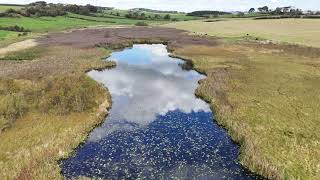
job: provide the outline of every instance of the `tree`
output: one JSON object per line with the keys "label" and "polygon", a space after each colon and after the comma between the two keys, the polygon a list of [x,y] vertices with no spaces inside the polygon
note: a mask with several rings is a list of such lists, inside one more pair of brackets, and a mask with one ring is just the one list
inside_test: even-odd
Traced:
{"label": "tree", "polygon": [[242,12],[240,12],[236,15],[238,15],[238,17],[244,17],[246,15]]}
{"label": "tree", "polygon": [[125,15],[125,17],[130,19],[131,17],[132,19],[132,15],[133,14],[129,13]]}
{"label": "tree", "polygon": [[162,17],[158,14],[155,14],[154,17],[156,19],[160,19]]}
{"label": "tree", "polygon": [[254,13],[255,12],[255,8],[249,8],[251,9],[247,12],[251,13]]}
{"label": "tree", "polygon": [[264,13],[270,12],[269,11],[269,10],[268,6],[265,6],[258,8],[259,12]]}
{"label": "tree", "polygon": [[42,6],[43,7],[47,5],[48,4],[44,1],[39,1],[31,3],[30,2],[29,6]]}
{"label": "tree", "polygon": [[98,10],[99,9],[95,6],[88,4],[85,6],[89,11],[89,12],[94,13],[96,13]]}
{"label": "tree", "polygon": [[170,17],[171,19],[170,14],[166,14],[164,17],[164,19],[170,19]]}
{"label": "tree", "polygon": [[146,14],[145,13],[141,13],[140,15],[140,19],[145,19]]}
{"label": "tree", "polygon": [[283,13],[283,9],[279,7],[278,7],[274,10],[273,14],[278,15],[284,14]]}

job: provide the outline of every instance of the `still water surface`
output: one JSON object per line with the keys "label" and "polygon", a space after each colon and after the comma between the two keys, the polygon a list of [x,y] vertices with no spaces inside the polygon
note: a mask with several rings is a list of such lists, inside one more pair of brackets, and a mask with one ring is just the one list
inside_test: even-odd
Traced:
{"label": "still water surface", "polygon": [[189,71],[181,69],[182,59],[170,58],[165,45],[135,45],[131,48],[118,52],[114,52],[108,60],[113,60],[117,62],[117,67],[110,70],[89,72],[88,75],[108,88],[112,96],[113,104],[110,113],[103,124],[91,133],[88,140],[76,152],[74,156],[61,162],[62,174],[68,179],[81,176],[109,179],[233,179],[255,179],[255,177],[243,169],[237,161],[239,151],[237,146],[232,142],[224,130],[218,126],[212,119],[213,115],[207,104],[193,95],[197,86],[197,82],[204,77],[195,71]]}

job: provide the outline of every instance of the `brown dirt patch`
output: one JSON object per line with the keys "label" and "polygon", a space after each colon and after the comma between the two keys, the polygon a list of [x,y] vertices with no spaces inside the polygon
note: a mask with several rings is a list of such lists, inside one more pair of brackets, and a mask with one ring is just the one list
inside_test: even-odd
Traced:
{"label": "brown dirt patch", "polygon": [[171,45],[175,46],[190,45],[206,45],[210,46],[215,45],[218,43],[216,38],[208,37],[202,37],[196,36],[186,35],[186,31],[169,28],[140,27],[134,27],[132,28],[119,28],[89,29],[79,30],[73,31],[69,33],[54,33],[47,36],[38,40],[39,43],[43,45],[66,45],[79,48],[88,48],[97,46],[99,44],[119,44],[123,43],[137,39],[154,39],[158,40],[169,41]]}

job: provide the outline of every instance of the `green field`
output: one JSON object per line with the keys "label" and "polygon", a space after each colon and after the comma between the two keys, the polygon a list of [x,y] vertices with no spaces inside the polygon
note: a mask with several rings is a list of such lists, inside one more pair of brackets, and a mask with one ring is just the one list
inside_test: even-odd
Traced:
{"label": "green field", "polygon": [[8,9],[17,9],[15,10],[20,9],[24,6],[20,6],[8,5],[0,5],[0,12],[6,11]]}
{"label": "green field", "polygon": [[[151,16],[152,18],[156,14],[161,15],[159,16],[163,17],[167,14],[169,14],[171,18],[171,19],[175,19],[179,21],[192,20],[201,19],[200,17],[190,16],[188,16],[184,13],[158,13],[143,11],[138,11],[141,15],[141,13],[145,13],[146,17]],[[118,12],[121,18],[122,17],[123,17],[130,12],[127,10],[113,9],[111,10],[104,10],[102,14],[107,15],[113,17],[120,17],[116,15]]]}
{"label": "green field", "polygon": [[196,21],[180,22],[172,23],[164,26],[187,30],[193,32],[215,36],[230,38],[237,38],[247,36],[247,34],[250,36],[271,40],[275,42],[286,42],[293,43],[310,46],[320,47],[320,19],[282,19],[264,20],[242,19],[218,19],[222,21],[212,22],[205,22],[201,20]]}
{"label": "green field", "polygon": [[[14,26],[16,25],[24,28],[30,30],[32,34],[43,33],[47,32],[65,30],[75,28],[87,27],[92,26],[100,26],[123,25],[134,25],[138,22],[145,22],[150,25],[159,25],[168,23],[172,22],[170,20],[156,19],[157,20],[147,19],[143,20],[135,19],[129,19],[124,17],[118,16],[113,16],[106,13],[97,13],[96,16],[88,16],[70,13],[65,16],[49,17],[22,17],[18,18],[6,17],[0,17],[0,26],[6,27],[10,26]],[[15,32],[4,31],[0,31],[0,38],[2,44],[4,43],[3,40],[21,39],[21,37],[17,38],[19,33]],[[180,20],[184,20],[190,18],[184,14],[176,14],[173,16]],[[123,11],[124,13],[128,11]]]}
{"label": "green field", "polygon": [[133,25],[138,22],[143,21],[147,22],[149,24],[159,24],[168,23],[168,21],[161,21],[143,20],[139,20],[119,18],[114,18],[96,17],[80,15],[70,13],[66,16],[50,17],[45,17],[33,18],[29,17],[13,18],[8,17],[0,18],[0,26],[12,26],[16,25],[21,26],[30,30],[33,32],[44,32],[51,31],[64,30],[70,28],[74,28],[91,26],[104,25]]}
{"label": "green field", "polygon": [[0,30],[0,41],[8,38],[15,37],[17,36],[17,33],[16,32],[12,32],[8,31]]}
{"label": "green field", "polygon": [[87,16],[75,14],[69,13],[67,17],[79,18],[80,19],[95,22],[95,21],[98,22],[97,24],[99,24],[99,22],[101,22],[100,24],[105,22],[108,24],[115,25],[133,25],[139,22],[143,21],[149,24],[150,25],[157,25],[169,23],[171,21],[159,20],[155,20],[145,19],[147,20],[130,19],[122,17],[115,16],[115,17],[110,16],[110,17],[107,16],[103,17],[99,17]]}
{"label": "green field", "polygon": [[28,17],[14,18],[10,18],[8,17],[4,18],[0,18],[0,26],[12,26],[16,25],[21,26],[30,30],[33,32],[44,32],[48,31],[61,30],[71,28],[82,27],[94,25],[107,25],[112,23],[103,22],[99,21],[100,22],[85,20],[72,18],[63,16],[58,16],[60,17],[50,17],[32,18]]}

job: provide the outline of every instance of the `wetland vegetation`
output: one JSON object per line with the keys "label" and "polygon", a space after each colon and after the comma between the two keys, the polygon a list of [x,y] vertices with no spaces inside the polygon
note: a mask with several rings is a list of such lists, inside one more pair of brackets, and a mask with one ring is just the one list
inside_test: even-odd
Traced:
{"label": "wetland vegetation", "polygon": [[[27,16],[17,13],[26,7],[1,5],[0,11],[6,13],[10,10],[10,16],[0,17],[0,48],[0,83],[0,179],[62,179],[58,160],[68,157],[97,125],[102,123],[111,105],[111,98],[107,88],[113,88],[112,84],[101,84],[84,74],[89,71],[115,67],[116,63],[101,60],[115,51],[139,43],[162,43],[167,44],[172,56],[184,59],[193,69],[206,75],[206,79],[201,79],[194,94],[209,103],[215,119],[219,126],[211,122],[208,114],[202,114],[200,119],[207,119],[207,125],[219,129],[223,127],[233,140],[241,146],[239,160],[244,168],[271,179],[319,179],[320,137],[319,130],[320,118],[320,60],[319,37],[320,21],[316,19],[305,19],[299,18],[254,20],[256,14],[250,13],[247,17],[239,19],[224,14],[219,17],[202,17],[188,16],[184,13],[144,9],[120,10],[112,8],[99,8],[90,13],[82,13],[75,11],[69,11],[62,16]],[[224,143],[231,145],[232,160],[238,155],[235,146],[226,135]],[[157,119],[177,119],[176,113],[161,116]],[[108,124],[114,121],[107,121],[97,130],[108,131]],[[129,18],[125,15],[136,12],[136,18]],[[135,24],[149,25],[149,27],[134,27]],[[257,15],[269,16],[269,9],[267,13],[261,12]],[[160,121],[156,121],[151,128],[159,125]],[[32,32],[16,32],[22,29]],[[175,122],[183,123],[182,117]],[[10,44],[31,38],[35,39]],[[145,135],[139,131],[137,137]],[[69,29],[83,28],[77,31]],[[116,90],[110,89],[112,95]],[[188,168],[182,167],[181,172]],[[168,13],[170,18],[164,18]]]}

